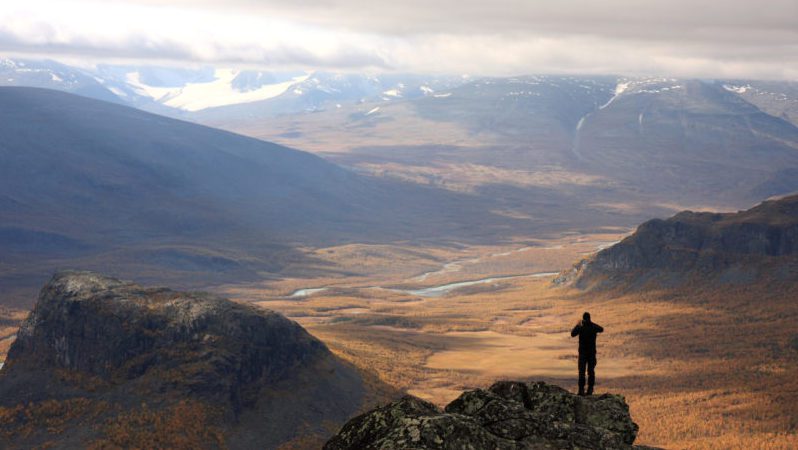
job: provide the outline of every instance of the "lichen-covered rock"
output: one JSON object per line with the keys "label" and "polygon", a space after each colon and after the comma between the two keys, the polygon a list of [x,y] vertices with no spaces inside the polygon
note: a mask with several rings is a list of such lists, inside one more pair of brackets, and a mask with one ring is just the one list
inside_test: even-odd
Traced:
{"label": "lichen-covered rock", "polygon": [[630,416],[628,407],[622,396],[609,394],[593,397],[579,397],[559,387],[540,382],[530,383],[503,381],[495,384],[486,390],[481,389],[465,392],[441,411],[432,404],[410,396],[352,419],[325,445],[325,450],[385,449],[632,449],[638,428]]}
{"label": "lichen-covered rock", "polygon": [[366,449],[370,448],[393,449],[420,448],[456,448],[460,449],[505,448],[513,448],[511,441],[503,442],[482,428],[480,424],[472,418],[441,414],[440,410],[432,404],[411,396],[406,396],[400,400],[366,414],[357,417],[348,422],[344,429],[325,446],[326,449]]}

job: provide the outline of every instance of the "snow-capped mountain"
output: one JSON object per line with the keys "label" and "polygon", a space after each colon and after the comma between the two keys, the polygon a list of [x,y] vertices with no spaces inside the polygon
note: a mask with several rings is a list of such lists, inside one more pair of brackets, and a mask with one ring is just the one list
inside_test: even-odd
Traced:
{"label": "snow-capped mountain", "polygon": [[314,98],[319,106],[328,100],[335,100],[365,102],[374,101],[389,101],[399,99],[411,99],[434,94],[437,90],[446,89],[461,85],[467,81],[468,77],[439,77],[408,74],[392,74],[376,76],[368,76],[319,72],[315,73],[302,83],[296,86],[292,93],[297,96],[307,95]]}
{"label": "snow-capped mountain", "polygon": [[394,74],[372,75],[348,74],[324,72],[313,72],[291,85],[281,94],[264,100],[237,104],[229,104],[196,112],[190,118],[203,121],[231,121],[300,113],[315,112],[338,109],[348,105],[367,103],[385,103],[438,95],[435,93],[462,85],[469,81],[468,77],[458,76],[427,76],[411,74]]}
{"label": "snow-capped mountain", "polygon": [[192,112],[210,108],[265,100],[283,94],[294,85],[306,79],[308,75],[304,73],[283,73],[237,70],[228,68],[216,69],[205,69],[194,71],[183,71],[158,68],[154,69],[120,68],[106,68],[105,73],[111,75],[105,79],[113,79],[124,82],[137,96],[147,97],[161,104],[178,110]]}
{"label": "snow-capped mountain", "polygon": [[[241,70],[234,68],[197,67],[191,68],[120,65],[101,65],[91,68],[75,67],[49,60],[40,61],[9,59],[0,59],[0,86],[28,86],[54,89],[130,106],[165,115],[215,124],[303,113],[313,113],[355,106],[358,118],[383,105],[428,99],[442,101],[422,104],[426,111],[444,115],[475,116],[483,109],[482,102],[495,106],[498,115],[482,117],[478,122],[487,127],[505,123],[518,115],[519,124],[526,123],[539,112],[548,114],[553,110],[560,111],[553,118],[581,129],[597,110],[603,110],[622,98],[632,95],[646,97],[681,98],[688,80],[656,77],[624,77],[534,76],[472,79],[467,76],[438,76],[411,74],[351,74],[326,72]],[[711,82],[764,112],[798,125],[798,82],[781,81],[718,80]],[[477,111],[463,110],[468,105],[476,105]],[[639,120],[644,120],[646,113],[641,111]]]}
{"label": "snow-capped mountain", "polygon": [[321,110],[351,103],[381,101],[387,102],[433,95],[439,90],[457,86],[467,81],[467,77],[431,77],[416,75],[371,75],[294,71],[262,71],[207,67],[183,68],[144,66],[102,65],[92,68],[78,68],[52,61],[38,61],[2,59],[0,63],[0,86],[27,86],[54,89],[127,105],[163,114],[188,117],[196,113],[214,115],[220,113],[231,115],[250,114],[250,110],[257,110],[259,114],[274,115]]}

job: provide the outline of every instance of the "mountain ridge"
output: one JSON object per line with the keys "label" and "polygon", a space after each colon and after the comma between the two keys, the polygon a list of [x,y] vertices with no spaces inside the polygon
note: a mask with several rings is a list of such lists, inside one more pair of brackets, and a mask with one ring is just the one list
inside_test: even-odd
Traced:
{"label": "mountain ridge", "polygon": [[654,219],[641,224],[635,232],[618,243],[580,262],[572,269],[561,274],[555,281],[560,284],[571,283],[580,288],[609,287],[632,283],[638,286],[642,283],[683,283],[696,276],[708,281],[712,279],[722,282],[751,283],[764,277],[787,282],[798,270],[798,194],[778,199],[766,201],[750,209],[733,213],[718,213],[683,211],[667,219]]}

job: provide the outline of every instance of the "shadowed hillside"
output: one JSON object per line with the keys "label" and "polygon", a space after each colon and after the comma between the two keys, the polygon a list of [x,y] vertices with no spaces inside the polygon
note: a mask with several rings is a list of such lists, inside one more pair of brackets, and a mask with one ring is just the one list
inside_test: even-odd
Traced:
{"label": "shadowed hillside", "polygon": [[581,262],[570,272],[561,275],[559,281],[573,280],[578,287],[601,286],[613,286],[622,281],[640,285],[651,281],[668,285],[698,278],[705,282],[712,280],[731,283],[751,283],[764,279],[771,279],[784,282],[794,280],[798,270],[798,196],[794,195],[777,200],[767,201],[751,209],[735,213],[699,213],[684,211],[666,220],[654,219],[639,226],[636,232],[619,243],[601,251],[591,258]]}
{"label": "shadowed hillside", "polygon": [[29,88],[0,88],[0,242],[0,279],[9,292],[19,286],[26,287],[25,296],[53,269],[75,267],[109,270],[113,273],[133,273],[150,280],[174,279],[180,284],[201,279],[206,284],[253,278],[258,272],[274,272],[289,262],[303,259],[293,247],[351,242],[386,242],[411,239],[501,239],[503,234],[524,222],[490,214],[491,201],[416,185],[361,176],[312,155],[265,142],[116,105],[54,91]]}
{"label": "shadowed hillside", "polygon": [[37,305],[22,326],[0,373],[0,435],[6,448],[27,448],[50,445],[54,448],[272,448],[298,437],[324,436],[360,408],[365,392],[360,373],[331,354],[327,347],[294,322],[277,313],[209,295],[148,288],[87,272],[69,272],[56,275],[42,290]]}

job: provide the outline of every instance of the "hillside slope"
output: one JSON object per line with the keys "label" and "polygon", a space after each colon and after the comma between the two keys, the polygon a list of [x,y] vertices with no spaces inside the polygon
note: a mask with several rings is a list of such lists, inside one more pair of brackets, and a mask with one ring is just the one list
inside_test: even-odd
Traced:
{"label": "hillside slope", "polygon": [[[543,188],[572,193],[581,208],[599,204],[612,206],[619,212],[643,212],[643,217],[665,213],[653,210],[658,204],[677,210],[699,206],[720,209],[740,208],[769,197],[798,191],[798,129],[788,116],[737,86],[714,81],[647,77],[528,76],[511,78],[479,79],[428,96],[388,102],[369,102],[311,114],[299,114],[266,120],[261,117],[219,117],[206,123],[318,152],[336,152],[332,160],[375,173],[447,187],[478,184],[477,188],[499,185],[522,187],[531,195]],[[789,83],[775,83],[786,91]]]}
{"label": "hillside slope", "polygon": [[148,288],[87,272],[59,273],[43,288],[36,307],[23,324],[0,373],[0,437],[14,448],[29,448],[49,442],[55,448],[97,447],[184,448],[271,448],[299,436],[325,435],[331,431],[324,427],[342,422],[360,407],[364,390],[358,371],[335,358],[324,345],[299,326],[278,313],[200,293],[188,293]]}
{"label": "hillside slope", "polygon": [[798,182],[792,173],[798,166],[798,128],[789,122],[765,113],[752,104],[716,84],[693,80],[660,79],[628,82],[620,84],[624,89],[606,105],[586,117],[577,131],[573,151],[577,163],[592,172],[611,177],[649,195],[665,194],[672,202],[707,202],[712,198],[716,204],[739,205],[798,190]]}
{"label": "hillside slope", "polygon": [[278,270],[283,264],[300,258],[292,249],[297,246],[328,245],[356,240],[362,242],[425,239],[497,238],[515,221],[490,215],[490,201],[416,185],[364,177],[309,154],[253,139],[116,105],[50,90],[0,87],[0,245],[3,257],[0,264],[5,286],[38,284],[55,268],[72,267],[109,270],[161,280],[171,272],[181,282],[194,278],[217,282],[251,277],[257,272]]}
{"label": "hillside slope", "polygon": [[639,226],[637,231],[619,243],[598,253],[591,258],[583,261],[571,272],[561,276],[560,280],[572,279],[580,287],[615,284],[620,281],[639,283],[654,281],[672,284],[698,277],[706,281],[713,280],[736,283],[748,283],[764,278],[785,282],[794,281],[798,272],[798,194],[776,200],[766,201],[751,209],[735,213],[699,213],[684,211],[666,220],[653,219]]}

